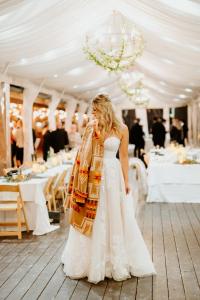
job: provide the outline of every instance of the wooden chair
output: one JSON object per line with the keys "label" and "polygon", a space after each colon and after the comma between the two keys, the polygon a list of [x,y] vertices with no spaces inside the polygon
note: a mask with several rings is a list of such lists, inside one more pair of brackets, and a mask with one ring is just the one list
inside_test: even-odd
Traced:
{"label": "wooden chair", "polygon": [[136,178],[138,183],[139,191],[140,200],[145,200],[148,191],[147,178],[147,171],[145,166],[142,160],[138,158],[134,157],[129,159],[129,166],[131,167],[135,167],[136,169]]}
{"label": "wooden chair", "polygon": [[62,199],[62,205],[64,206],[65,201],[67,194],[66,184],[65,179],[67,174],[67,170],[64,170],[60,175],[53,189],[54,194],[55,198],[55,200]]}
{"label": "wooden chair", "polygon": [[52,211],[52,207],[55,212],[56,210],[56,203],[55,194],[54,190],[58,180],[59,175],[57,173],[55,176],[49,177],[44,188],[44,193],[46,200],[49,212],[50,211]]}
{"label": "wooden chair", "polygon": [[66,179],[67,177],[66,191],[65,200],[63,205],[64,213],[66,213],[66,211],[69,207],[70,206],[69,199],[68,197],[67,199],[67,190],[71,175],[73,168],[72,166],[71,168],[67,170],[67,174]]}
{"label": "wooden chair", "polygon": [[58,210],[57,209],[56,204],[55,192],[55,188],[56,188],[59,176],[59,174],[55,174],[57,175],[53,176],[51,185],[50,190],[50,197],[53,207],[54,211]]}
{"label": "wooden chair", "polygon": [[[0,211],[16,211],[17,221],[15,222],[0,222],[0,226],[6,227],[6,226],[10,227],[15,226],[19,229],[16,231],[0,231],[0,236],[18,236],[18,239],[22,239],[22,226],[25,225],[28,233],[29,231],[29,227],[27,221],[24,205],[24,203],[22,199],[20,190],[19,185],[0,185],[0,192],[11,193],[18,193],[16,199],[12,200],[0,200]],[[22,219],[22,212],[24,217],[24,222]]]}
{"label": "wooden chair", "polygon": [[70,206],[69,199],[69,196],[67,199],[67,195],[66,193],[66,198],[63,206],[64,212],[65,214],[67,210]]}
{"label": "wooden chair", "polygon": [[49,212],[50,210],[51,212],[53,201],[52,186],[54,179],[54,177],[49,177],[48,180],[45,185],[44,189],[44,193],[46,200]]}

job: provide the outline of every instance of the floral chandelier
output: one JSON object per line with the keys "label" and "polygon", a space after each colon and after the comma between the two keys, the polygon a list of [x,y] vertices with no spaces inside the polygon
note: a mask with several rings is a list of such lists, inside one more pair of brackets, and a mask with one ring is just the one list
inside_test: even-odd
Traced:
{"label": "floral chandelier", "polygon": [[148,90],[144,88],[143,79],[143,74],[139,73],[124,73],[119,81],[119,85],[121,89],[129,98],[129,99],[135,106],[146,107],[148,106],[150,100],[147,91]]}
{"label": "floral chandelier", "polygon": [[[132,97],[140,93],[141,89],[143,86],[142,81],[144,77],[145,76],[141,73],[137,72],[126,72],[122,74],[119,80],[119,85],[121,89],[128,97]],[[136,88],[137,86],[137,90],[136,92]]]}
{"label": "floral chandelier", "polygon": [[112,17],[108,25],[104,27],[103,31],[98,31],[93,35],[87,35],[85,45],[83,49],[88,59],[92,61],[97,65],[101,67],[110,72],[124,71],[133,66],[137,58],[142,55],[144,47],[144,43],[143,38],[141,34],[133,24],[125,19],[119,12],[113,12]]}

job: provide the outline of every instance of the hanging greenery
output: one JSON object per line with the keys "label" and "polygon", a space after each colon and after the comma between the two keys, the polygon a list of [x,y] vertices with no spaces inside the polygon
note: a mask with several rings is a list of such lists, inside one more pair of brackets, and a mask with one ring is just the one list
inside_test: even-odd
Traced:
{"label": "hanging greenery", "polygon": [[86,35],[85,47],[84,45],[83,50],[89,60],[93,61],[97,65],[110,72],[121,72],[133,66],[137,58],[142,55],[144,47],[144,42],[141,34],[132,23],[131,26],[120,13],[114,12],[112,18],[113,18],[111,24],[107,29],[108,30],[100,35],[93,34],[95,35]]}
{"label": "hanging greenery", "polygon": [[119,83],[121,89],[126,95],[129,99],[135,106],[146,107],[148,106],[149,102],[149,98],[145,93],[144,85],[143,84],[142,80],[140,80],[133,85],[131,87],[130,82],[130,81],[121,80]]}

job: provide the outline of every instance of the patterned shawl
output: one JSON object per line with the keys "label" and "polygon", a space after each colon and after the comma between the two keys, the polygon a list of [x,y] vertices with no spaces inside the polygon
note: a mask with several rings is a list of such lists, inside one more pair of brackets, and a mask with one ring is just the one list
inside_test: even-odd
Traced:
{"label": "patterned shawl", "polygon": [[82,139],[82,143],[76,157],[71,176],[68,188],[67,202],[69,203],[70,210],[70,214],[69,221],[71,225],[83,234],[90,236],[92,231],[93,224],[96,214],[100,193],[101,173],[102,169],[104,148],[102,140],[93,132],[93,126],[89,124],[86,128]]}

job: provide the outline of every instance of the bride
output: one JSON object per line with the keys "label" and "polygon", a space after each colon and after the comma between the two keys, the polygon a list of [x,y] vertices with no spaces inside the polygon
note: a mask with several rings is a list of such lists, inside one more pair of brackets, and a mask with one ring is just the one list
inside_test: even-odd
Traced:
{"label": "bride", "polygon": [[[107,277],[115,279],[113,280],[121,281],[131,277],[131,275],[138,277],[152,275],[156,273],[150,256],[134,216],[134,211],[125,209],[124,205],[126,201],[131,201],[129,193],[130,189],[128,181],[128,131],[127,127],[119,122],[114,113],[111,102],[107,95],[98,95],[93,99],[92,106],[94,120],[87,125],[83,138],[81,146],[76,158],[71,177],[68,190],[68,201],[70,208],[70,227],[68,239],[62,255],[62,259],[65,274],[71,278],[75,279],[87,277],[90,282],[97,283]],[[120,161],[115,157],[119,148]]]}

